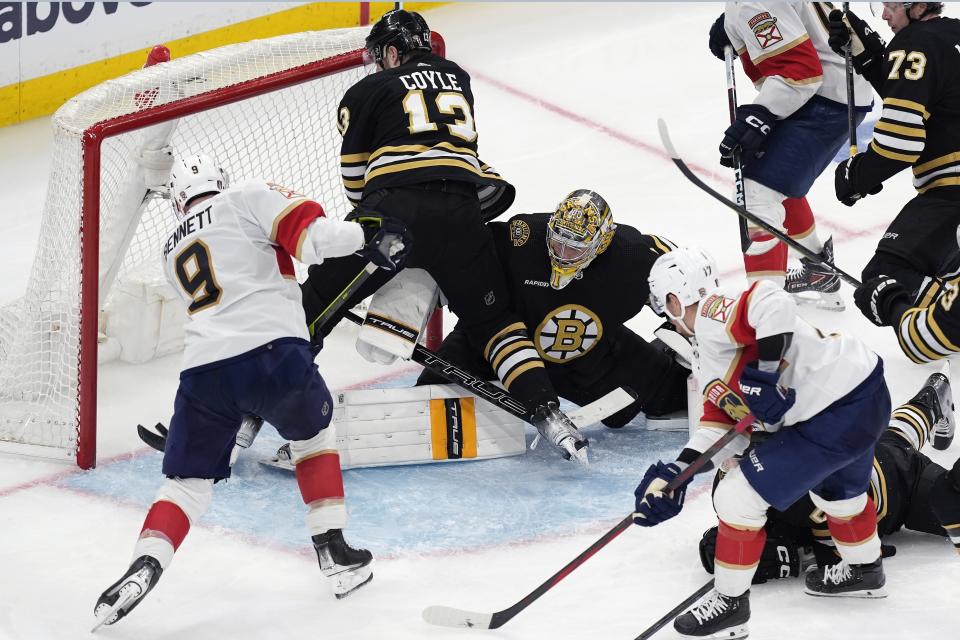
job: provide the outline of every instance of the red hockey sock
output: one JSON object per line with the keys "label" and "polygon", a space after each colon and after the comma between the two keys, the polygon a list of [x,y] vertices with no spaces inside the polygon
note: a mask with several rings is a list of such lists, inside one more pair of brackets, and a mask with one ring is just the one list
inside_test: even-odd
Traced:
{"label": "red hockey sock", "polygon": [[175,551],[183,541],[190,529],[190,522],[187,516],[181,508],[172,502],[164,500],[159,500],[152,505],[145,519],[140,535],[140,539],[149,538],[161,538],[170,543]]}

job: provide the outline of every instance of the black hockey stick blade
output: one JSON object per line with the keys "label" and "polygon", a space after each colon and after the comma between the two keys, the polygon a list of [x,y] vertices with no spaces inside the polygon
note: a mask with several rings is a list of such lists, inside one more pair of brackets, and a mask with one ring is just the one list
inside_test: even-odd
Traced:
{"label": "black hockey stick blade", "polygon": [[137,433],[142,441],[157,451],[164,452],[165,448],[166,439],[168,431],[163,424],[158,422],[154,428],[156,432],[150,430],[139,424],[137,426]]}
{"label": "black hockey stick blade", "polygon": [[[427,623],[442,626],[487,629],[499,628],[533,603],[632,525],[633,517],[632,512],[566,565],[518,602],[503,610],[492,613],[479,612],[438,605],[427,607],[421,614]],[[744,432],[757,421],[740,397],[721,380],[715,379],[706,386],[705,397],[738,423],[716,441],[676,477],[667,484],[663,491],[668,493],[680,486],[711,461],[712,457],[735,438]]]}
{"label": "black hockey stick blade", "polygon": [[830,262],[824,261],[820,255],[811,251],[776,228],[735,203],[710,187],[694,174],[678,154],[670,139],[669,133],[666,122],[661,117],[658,121],[659,132],[665,149],[675,164],[684,176],[702,190],[753,224],[763,229],[775,237],[784,242],[803,256],[826,267],[834,272],[840,278],[855,288],[859,288],[861,284],[858,280]]}
{"label": "black hockey stick blade", "polygon": [[651,637],[664,626],[697,600],[713,588],[714,584],[714,580],[712,579],[699,588],[684,600],[636,637],[635,640],[647,640]]}

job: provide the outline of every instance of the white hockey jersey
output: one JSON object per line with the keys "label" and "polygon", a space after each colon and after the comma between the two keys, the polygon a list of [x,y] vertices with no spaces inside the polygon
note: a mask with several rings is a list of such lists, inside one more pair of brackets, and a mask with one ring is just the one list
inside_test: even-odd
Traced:
{"label": "white hockey jersey", "polygon": [[[788,117],[815,95],[847,105],[844,59],[831,50],[828,44],[827,16],[834,7],[828,2],[726,2],[724,18],[725,31],[740,58],[745,72],[761,92],[753,102],[763,105],[780,118]],[[855,105],[868,109],[872,103],[873,89],[861,76],[854,73]]]}
{"label": "white hockey jersey", "polygon": [[162,249],[166,277],[188,305],[189,320],[186,325],[183,370],[238,355],[279,338],[294,337],[309,339],[299,288],[295,276],[293,258],[306,263],[319,263],[325,258],[349,255],[363,246],[364,234],[359,224],[326,218],[320,204],[288,189],[261,181],[248,180],[192,207],[167,237]]}
{"label": "white hockey jersey", "polygon": [[[745,365],[758,359],[757,339],[784,333],[793,333],[792,341],[782,359],[779,384],[796,391],[796,402],[784,415],[784,426],[810,419],[862,383],[878,364],[878,356],[857,339],[836,333],[824,334],[796,315],[796,302],[784,290],[767,280],[755,282],[744,292],[720,289],[705,297],[700,303],[694,326],[696,337],[694,372],[700,389],[706,389],[711,381],[718,378],[738,392],[740,375]],[[699,427],[686,446],[702,452],[734,424],[732,419],[711,403],[705,402]]]}

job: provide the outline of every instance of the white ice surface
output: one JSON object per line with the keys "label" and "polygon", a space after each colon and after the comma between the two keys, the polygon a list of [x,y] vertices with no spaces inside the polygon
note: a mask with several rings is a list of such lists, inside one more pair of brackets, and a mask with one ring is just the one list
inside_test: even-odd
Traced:
{"label": "white ice surface", "polygon": [[[692,165],[706,168],[713,185],[729,187],[730,176],[718,165],[716,147],[728,117],[722,65],[706,51],[707,30],[720,9],[719,4],[493,4],[445,6],[426,15],[432,26],[445,35],[449,54],[474,74],[481,156],[517,186],[516,212],[549,210],[568,192],[580,187],[595,188],[609,200],[616,219],[683,243],[707,246],[731,278],[742,278],[735,216],[687,183],[660,151],[655,118],[667,117],[676,146]],[[697,540],[714,518],[702,483],[692,488],[683,515],[653,530],[630,529],[500,631],[488,632],[434,628],[419,619],[423,606],[442,604],[492,612],[512,604],[566,563],[632,508],[633,495],[622,490],[622,505],[594,522],[530,540],[518,529],[516,542],[475,549],[457,547],[457,519],[442,524],[452,530],[450,548],[430,554],[389,549],[376,564],[374,583],[344,601],[334,601],[306,543],[298,549],[213,522],[195,527],[155,591],[126,621],[100,632],[104,637],[136,639],[335,638],[632,638],[706,579],[697,559]],[[144,366],[112,365],[102,368],[100,382],[100,469],[82,475],[63,465],[0,456],[0,639],[73,638],[86,636],[96,596],[124,570],[148,501],[110,497],[124,486],[85,490],[111,468],[110,459],[146,459],[132,425],[169,419],[179,363],[175,356]],[[832,638],[883,639],[951,637],[959,619],[952,597],[960,575],[958,560],[944,539],[903,532],[894,537],[900,553],[886,563],[890,597],[884,601],[835,601],[806,597],[798,580],[782,581],[753,589],[751,637],[767,639]],[[0,259],[0,304],[20,295],[29,274],[50,154],[49,121],[43,119],[0,130],[0,222],[4,231]],[[913,193],[906,173],[890,181],[883,192],[850,209],[834,201],[830,168],[809,195],[822,232],[834,233],[838,264],[858,275],[886,224]],[[856,332],[884,357],[894,402],[909,398],[932,369],[909,364],[895,346],[892,333],[869,325],[853,307],[849,288],[844,289],[849,309],[844,313],[806,312],[821,328]],[[353,350],[351,331],[341,329],[329,340],[318,364],[332,388],[353,385],[390,372],[361,360]],[[583,479],[557,459],[552,472],[516,487],[507,476],[488,479],[530,521],[539,511],[521,498],[530,493],[547,513],[556,488]],[[390,504],[363,503],[387,523],[427,512],[422,526],[434,527],[415,484],[405,483]],[[657,451],[635,451],[638,476]],[[957,456],[953,450],[927,453],[945,465]],[[461,488],[465,522],[470,522],[470,496]],[[740,75],[741,102],[748,101],[752,91]],[[639,329],[656,324],[650,315],[634,322]],[[475,463],[472,475],[500,467]],[[357,482],[382,476],[358,472]],[[607,437],[600,445],[614,447],[617,438]],[[598,498],[583,494],[584,507]],[[658,637],[675,637],[668,626]],[[389,523],[380,534],[390,539]]]}

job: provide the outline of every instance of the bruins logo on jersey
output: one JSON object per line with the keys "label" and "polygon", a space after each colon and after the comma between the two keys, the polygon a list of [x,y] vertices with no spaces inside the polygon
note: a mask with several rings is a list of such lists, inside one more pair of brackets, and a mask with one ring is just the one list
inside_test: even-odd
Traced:
{"label": "bruins logo on jersey", "polygon": [[530,228],[528,224],[521,220],[512,220],[510,224],[510,236],[514,247],[521,247],[526,243],[530,236]]}
{"label": "bruins logo on jersey", "polygon": [[590,310],[580,305],[567,304],[550,311],[537,328],[534,335],[534,340],[541,357],[549,362],[563,363],[582,356],[589,352],[602,337],[603,327],[598,317]]}

